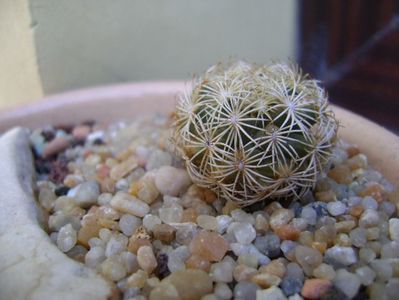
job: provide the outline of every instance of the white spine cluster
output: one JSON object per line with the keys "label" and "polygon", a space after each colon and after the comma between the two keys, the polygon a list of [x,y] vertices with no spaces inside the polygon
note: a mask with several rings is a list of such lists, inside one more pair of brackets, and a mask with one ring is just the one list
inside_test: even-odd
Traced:
{"label": "white spine cluster", "polygon": [[316,81],[309,79],[301,74],[297,67],[280,63],[267,66],[258,66],[239,61],[225,68],[221,65],[213,66],[198,80],[193,85],[192,91],[182,96],[177,106],[175,126],[175,140],[177,148],[185,160],[190,177],[199,185],[210,188],[226,198],[237,201],[242,207],[269,197],[299,197],[314,185],[318,173],[323,169],[331,154],[332,147],[335,140],[338,125],[328,105],[326,94]]}

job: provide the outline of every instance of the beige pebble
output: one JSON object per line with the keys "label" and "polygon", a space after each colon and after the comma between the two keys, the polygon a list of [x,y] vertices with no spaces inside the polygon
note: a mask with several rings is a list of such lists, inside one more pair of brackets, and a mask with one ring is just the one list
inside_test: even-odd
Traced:
{"label": "beige pebble", "polygon": [[112,167],[110,173],[110,178],[116,181],[124,177],[133,170],[138,167],[137,159],[133,156],[132,156],[120,163]]}
{"label": "beige pebble", "polygon": [[111,207],[122,212],[131,214],[138,217],[144,217],[150,210],[150,208],[147,203],[144,202],[134,197],[129,194],[123,192],[119,192],[111,199],[110,203]]}
{"label": "beige pebble", "polygon": [[204,296],[212,292],[213,288],[213,284],[209,274],[201,270],[193,269],[188,269],[186,270],[179,270],[174,272],[167,277],[162,280],[161,284],[172,284],[177,290],[181,300],[200,300]]}
{"label": "beige pebble", "polygon": [[137,260],[140,267],[149,274],[151,274],[153,270],[157,267],[157,262],[155,256],[153,252],[152,247],[148,246],[143,246],[138,249],[137,254]]}
{"label": "beige pebble", "polygon": [[146,283],[148,276],[147,272],[146,272],[142,270],[138,270],[138,271],[134,273],[127,278],[127,286],[130,288],[143,288]]}
{"label": "beige pebble", "polygon": [[169,166],[163,166],[156,172],[155,177],[155,183],[156,187],[160,193],[164,195],[177,196],[182,193],[190,186],[191,182],[188,174],[185,170],[176,168]]}

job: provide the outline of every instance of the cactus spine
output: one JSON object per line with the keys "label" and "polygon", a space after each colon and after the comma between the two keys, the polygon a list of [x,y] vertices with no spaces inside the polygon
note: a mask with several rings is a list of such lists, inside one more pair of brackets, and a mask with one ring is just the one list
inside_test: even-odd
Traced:
{"label": "cactus spine", "polygon": [[187,169],[194,182],[201,186],[210,188],[226,198],[236,201],[243,206],[271,197],[297,198],[313,187],[318,173],[323,170],[331,154],[336,135],[338,125],[328,105],[326,94],[316,80],[311,80],[295,66],[279,63],[266,66],[258,66],[239,61],[226,67],[221,64],[212,67],[194,83],[192,90],[181,97],[175,113],[174,139],[178,150],[186,162]]}

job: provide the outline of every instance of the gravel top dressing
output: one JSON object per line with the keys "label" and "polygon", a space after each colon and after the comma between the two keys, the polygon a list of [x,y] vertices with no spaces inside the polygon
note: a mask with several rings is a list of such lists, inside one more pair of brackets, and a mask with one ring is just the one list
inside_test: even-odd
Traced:
{"label": "gravel top dressing", "polygon": [[320,175],[315,188],[294,202],[267,200],[242,209],[235,202],[220,198],[213,192],[192,183],[182,161],[176,157],[170,139],[171,118],[159,114],[152,118],[138,119],[131,123],[121,122],[106,127],[89,122],[75,126],[48,127],[32,131],[30,138],[34,154],[37,177],[36,193],[38,201],[48,217],[46,228],[51,239],[63,253],[97,271],[116,284],[123,299],[201,299],[206,300],[229,299],[292,299],[397,299],[399,294],[399,191],[368,164],[367,159],[356,146],[338,141],[328,172]]}

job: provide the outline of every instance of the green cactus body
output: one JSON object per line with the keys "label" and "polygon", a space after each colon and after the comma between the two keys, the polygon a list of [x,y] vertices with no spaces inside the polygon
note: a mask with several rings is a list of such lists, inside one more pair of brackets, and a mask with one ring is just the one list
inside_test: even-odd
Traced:
{"label": "green cactus body", "polygon": [[325,93],[316,81],[308,79],[294,66],[283,64],[275,64],[268,66],[257,66],[239,61],[226,67],[218,65],[211,67],[193,86],[192,90],[181,98],[177,106],[174,138],[178,150],[186,162],[188,172],[195,183],[210,188],[226,198],[236,201],[243,206],[271,197],[298,198],[314,185],[318,173],[323,170],[330,156],[335,139],[338,125],[329,107]]}

